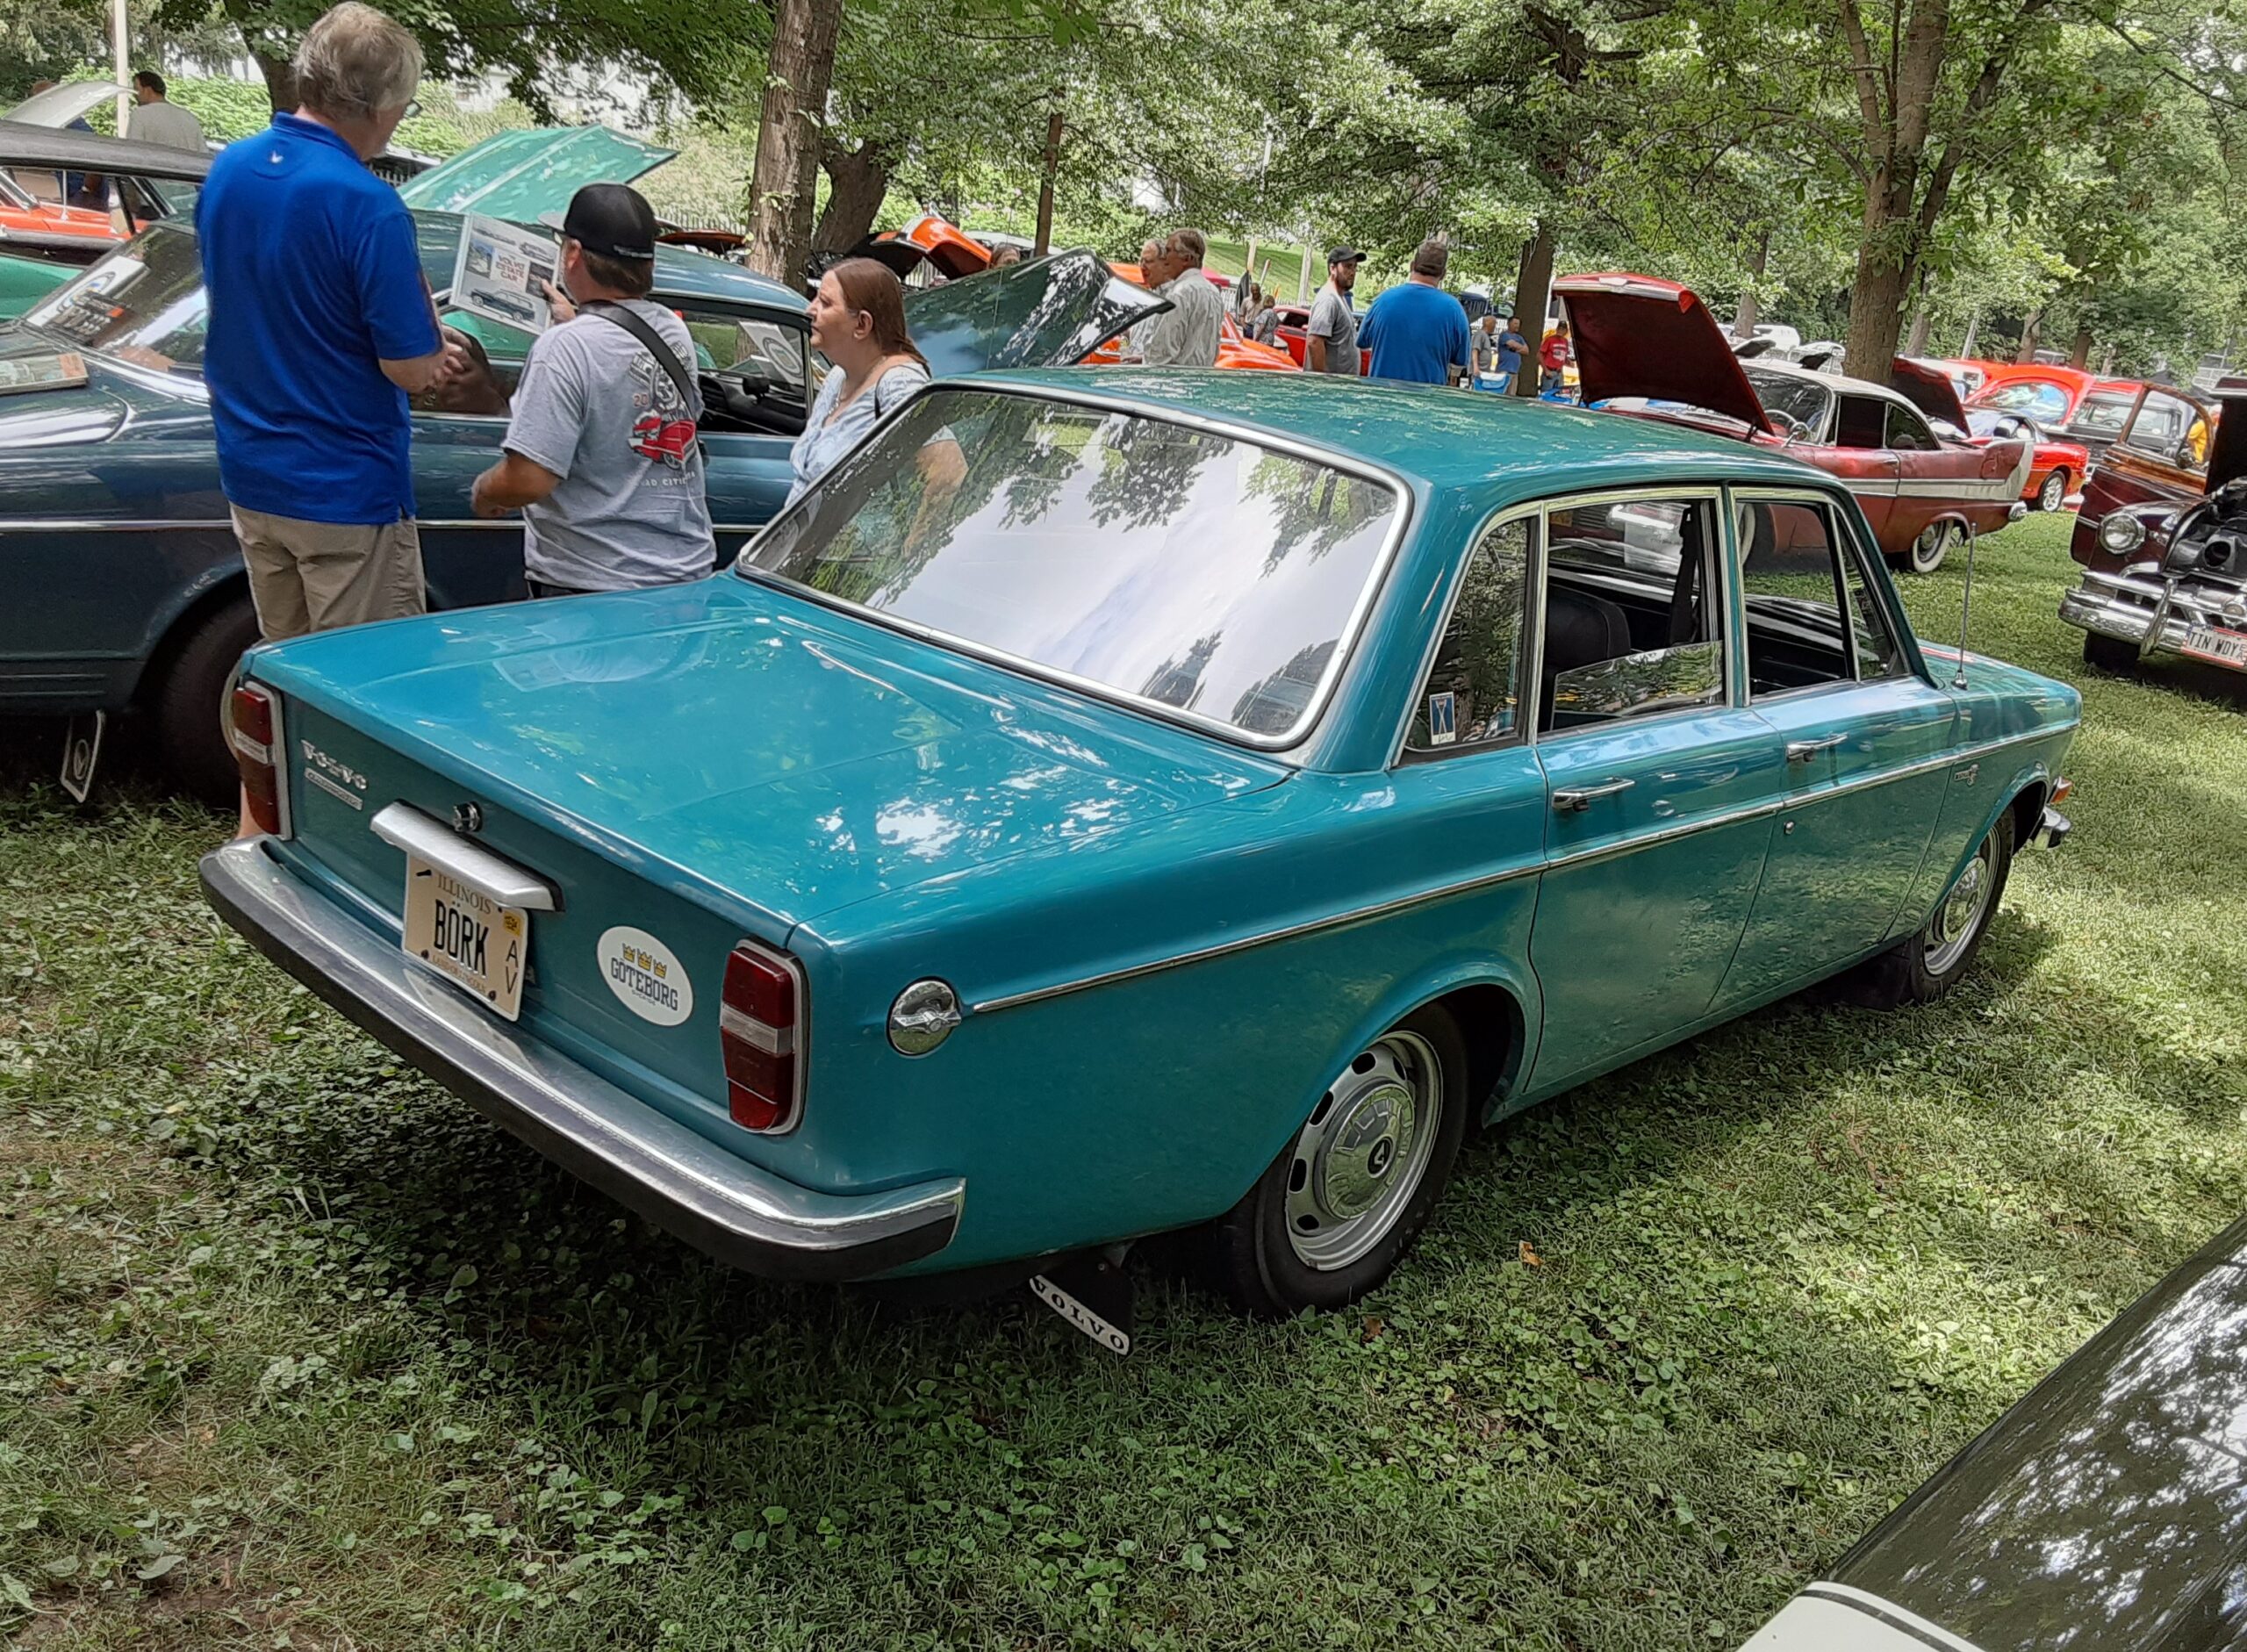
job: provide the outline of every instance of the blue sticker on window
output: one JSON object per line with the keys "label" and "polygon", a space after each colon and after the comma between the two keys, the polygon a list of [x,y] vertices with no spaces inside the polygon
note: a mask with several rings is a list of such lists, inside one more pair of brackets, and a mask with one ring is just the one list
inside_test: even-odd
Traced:
{"label": "blue sticker on window", "polygon": [[1428,717],[1431,745],[1440,745],[1454,743],[1456,738],[1455,699],[1454,693],[1446,692],[1431,695],[1428,701]]}

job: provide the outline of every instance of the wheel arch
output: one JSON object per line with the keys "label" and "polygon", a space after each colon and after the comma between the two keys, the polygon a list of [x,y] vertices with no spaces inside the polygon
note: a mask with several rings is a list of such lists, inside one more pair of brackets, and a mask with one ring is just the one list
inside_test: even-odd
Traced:
{"label": "wheel arch", "polygon": [[196,589],[156,628],[128,697],[131,703],[144,707],[151,694],[158,692],[188,643],[212,615],[236,601],[251,599],[247,569],[238,566],[230,571],[222,571]]}
{"label": "wheel arch", "polygon": [[[1504,1110],[1503,1103],[1530,1069],[1536,1029],[1541,1025],[1541,996],[1527,967],[1504,959],[1454,959],[1437,965],[1424,974],[1397,981],[1350,1030],[1326,1065],[1333,1069],[1391,1028],[1425,1008],[1440,1008],[1454,1021],[1468,1052],[1468,1096],[1485,1121]],[[1320,1091],[1303,1096],[1289,1130],[1297,1130],[1317,1104],[1326,1080],[1319,1079]]]}

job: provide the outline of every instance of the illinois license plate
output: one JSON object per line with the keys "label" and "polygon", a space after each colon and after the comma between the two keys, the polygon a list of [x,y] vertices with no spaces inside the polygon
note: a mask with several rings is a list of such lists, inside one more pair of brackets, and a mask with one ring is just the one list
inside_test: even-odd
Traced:
{"label": "illinois license plate", "polygon": [[2194,626],[2188,628],[2181,651],[2196,657],[2234,667],[2247,668],[2247,634],[2216,628]]}
{"label": "illinois license plate", "polygon": [[524,909],[507,905],[408,854],[402,942],[404,950],[455,981],[486,1006],[511,1021],[517,1019],[528,954],[529,916]]}

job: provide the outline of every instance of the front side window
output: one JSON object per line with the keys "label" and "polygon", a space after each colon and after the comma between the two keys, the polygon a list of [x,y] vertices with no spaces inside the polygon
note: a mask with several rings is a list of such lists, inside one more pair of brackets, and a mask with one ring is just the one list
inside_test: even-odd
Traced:
{"label": "front side window", "polygon": [[1554,509],[1547,515],[1540,728],[1555,731],[1605,724],[1615,720],[1721,701],[1725,694],[1720,599],[1714,576],[1714,510],[1708,501],[1649,498]]}
{"label": "front side window", "polygon": [[[743,556],[742,571],[804,588],[830,601],[1180,714],[1263,744],[1281,744],[1309,727],[1339,667],[1403,507],[1394,485],[1243,437],[1126,412],[982,390],[939,388],[915,398],[759,537]],[[937,467],[917,462],[928,444],[956,445],[961,462]]]}
{"label": "front side window", "polygon": [[1436,657],[1418,694],[1406,743],[1411,752],[1426,754],[1475,749],[1504,742],[1520,733],[1524,607],[1534,526],[1529,520],[1515,520],[1486,530],[1470,555]]}
{"label": "front side window", "polygon": [[1744,611],[1751,696],[1761,699],[1833,683],[1885,677],[1900,668],[1902,657],[1851,540],[1826,501],[1755,499],[1741,501],[1735,510],[1735,540]]}
{"label": "front side window", "polygon": [[2208,436],[2208,422],[2197,406],[2181,398],[2160,390],[2148,390],[2119,445],[2168,465],[2197,470],[2205,463]]}

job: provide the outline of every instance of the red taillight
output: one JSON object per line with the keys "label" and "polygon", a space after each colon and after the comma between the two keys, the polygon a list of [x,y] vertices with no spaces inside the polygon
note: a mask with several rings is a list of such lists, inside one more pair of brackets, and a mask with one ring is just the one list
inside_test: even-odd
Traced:
{"label": "red taillight", "polygon": [[253,681],[243,680],[236,685],[231,699],[231,737],[251,820],[263,831],[276,836],[285,836],[287,822],[278,703],[272,692]]}
{"label": "red taillight", "polygon": [[744,941],[729,956],[721,996],[720,1025],[731,1118],[744,1128],[765,1133],[781,1133],[795,1125],[800,1107],[803,1021],[800,976],[790,962]]}

